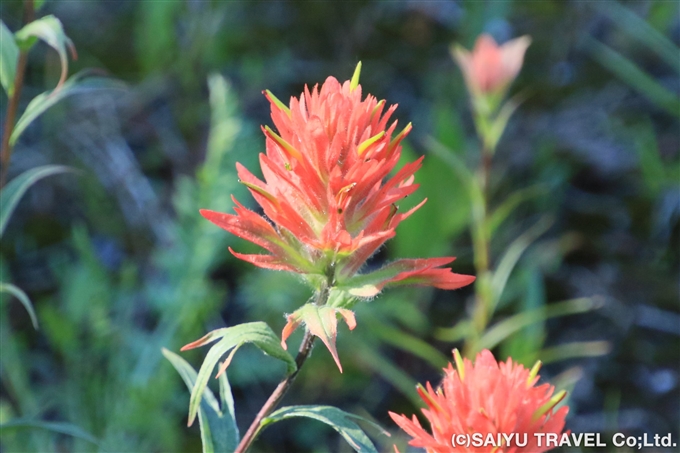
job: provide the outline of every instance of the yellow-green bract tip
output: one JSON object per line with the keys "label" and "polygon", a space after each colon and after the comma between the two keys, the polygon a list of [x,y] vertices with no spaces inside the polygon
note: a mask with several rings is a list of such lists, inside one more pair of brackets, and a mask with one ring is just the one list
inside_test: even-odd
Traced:
{"label": "yellow-green bract tip", "polygon": [[359,61],[356,67],[350,83],[350,91],[352,91],[358,86],[359,82],[360,74],[362,65],[361,61]]}
{"label": "yellow-green bract tip", "polygon": [[465,371],[465,366],[463,358],[462,358],[460,353],[456,347],[453,352],[455,364],[461,381],[465,380],[464,379]]}

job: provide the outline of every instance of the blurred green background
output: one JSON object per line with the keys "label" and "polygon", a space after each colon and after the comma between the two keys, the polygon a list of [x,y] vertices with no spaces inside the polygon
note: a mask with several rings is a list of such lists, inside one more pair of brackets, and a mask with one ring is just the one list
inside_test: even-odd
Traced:
{"label": "blurred green background", "polygon": [[[296,276],[257,269],[230,256],[228,244],[240,251],[256,249],[200,218],[198,208],[229,212],[232,193],[252,207],[252,198],[237,181],[234,165],[238,161],[257,173],[257,155],[265,149],[259,125],[271,124],[264,88],[285,100],[331,75],[347,81],[361,59],[363,91],[399,105],[395,118],[415,126],[404,148],[405,159],[428,155],[415,180],[422,185],[409,204],[428,197],[426,205],[398,228],[397,235],[368,265],[402,257],[457,256],[453,271],[473,274],[467,198],[451,167],[431,150],[432,137],[474,168],[478,150],[462,77],[448,53],[454,41],[470,49],[479,33],[488,32],[501,42],[528,33],[533,39],[522,72],[510,91],[525,97],[499,145],[492,169],[492,199],[501,200],[524,188],[532,191],[497,232],[491,254],[496,257],[541,217],[549,214],[554,223],[521,257],[494,320],[568,299],[597,296],[599,309],[531,324],[509,336],[493,350],[498,358],[510,356],[528,365],[540,358],[546,363],[541,376],[570,390],[568,428],[575,432],[670,433],[680,443],[680,309],[679,302],[680,226],[680,78],[680,15],[677,1],[521,1],[56,1],[47,1],[37,15],[57,15],[79,52],[70,72],[95,67],[127,85],[125,89],[98,90],[72,96],[47,112],[24,133],[12,156],[9,178],[43,164],[64,164],[79,170],[39,181],[21,201],[0,244],[2,277],[27,291],[35,305],[41,329],[35,332],[22,305],[5,297],[1,306],[0,423],[18,418],[60,423],[75,436],[38,428],[5,428],[0,438],[1,452],[200,452],[199,427],[185,428],[189,394],[160,348],[175,350],[215,328],[264,319],[278,334],[288,314],[311,296]],[[388,410],[411,415],[419,409],[415,382],[436,382],[458,341],[450,328],[469,315],[472,287],[450,292],[421,288],[395,289],[356,307],[358,326],[352,333],[341,327],[337,346],[345,372],[340,375],[327,351],[318,346],[283,404],[330,404],[377,421],[394,434],[389,438],[367,429],[382,451],[391,451],[394,442],[407,452],[406,439],[386,414]],[[239,424],[243,432],[284,372],[283,365],[248,346],[239,351],[229,369]],[[346,452],[351,449],[331,428],[303,419],[278,423],[264,432],[252,451]],[[30,55],[22,103],[55,85],[60,70],[57,55],[41,43]],[[1,19],[14,32],[22,26],[22,4],[4,0],[0,6]],[[198,368],[206,349],[182,354]],[[3,122],[8,98],[2,93]]]}

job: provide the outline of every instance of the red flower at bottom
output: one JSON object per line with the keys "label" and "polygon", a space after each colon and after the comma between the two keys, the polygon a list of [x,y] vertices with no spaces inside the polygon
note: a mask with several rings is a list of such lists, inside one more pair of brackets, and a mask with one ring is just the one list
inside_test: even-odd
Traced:
{"label": "red flower at bottom", "polygon": [[[413,438],[408,445],[425,448],[428,453],[474,452],[479,453],[538,453],[547,451],[545,436],[536,436],[537,433],[562,433],[568,409],[566,405],[553,412],[554,407],[564,398],[566,392],[562,391],[553,396],[554,387],[549,384],[537,385],[540,362],[530,370],[512,361],[498,363],[490,351],[485,350],[477,355],[474,365],[467,359],[463,360],[456,349],[454,353],[457,370],[450,364],[445,370],[445,377],[436,392],[428,382],[426,389],[419,385],[418,391],[428,408],[421,410],[431,425],[431,433],[425,430],[414,415],[412,419],[390,412],[390,417],[407,433]],[[483,445],[460,445],[462,438],[454,445],[453,437],[458,434],[471,435],[476,434]],[[504,435],[512,436],[510,441],[503,442]]]}

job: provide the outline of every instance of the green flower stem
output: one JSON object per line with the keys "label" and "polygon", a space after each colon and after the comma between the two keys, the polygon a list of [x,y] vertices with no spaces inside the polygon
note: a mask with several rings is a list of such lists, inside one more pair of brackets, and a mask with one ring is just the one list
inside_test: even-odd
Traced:
{"label": "green flower stem", "polygon": [[[9,143],[15,124],[15,120],[24,79],[27,62],[28,50],[22,49],[19,54],[14,81],[14,91],[10,97],[7,109],[3,132],[2,142],[0,146],[0,188],[4,187],[11,158],[12,148]],[[34,20],[35,13],[33,0],[26,0],[24,3],[24,22],[27,24]]]}
{"label": "green flower stem", "polygon": [[[295,371],[284,378],[277,386],[255,417],[253,421],[237,447],[234,453],[245,453],[254,441],[259,433],[262,421],[264,419],[275,410],[295,380],[300,370],[310,354],[316,337],[307,328],[295,360],[297,367]],[[327,303],[331,289],[329,284],[324,284],[319,291],[316,302],[317,305],[324,305]]]}
{"label": "green flower stem", "polygon": [[472,206],[472,235],[474,263],[477,278],[475,282],[475,300],[472,317],[472,333],[466,338],[464,353],[467,357],[471,357],[478,352],[478,344],[493,314],[493,292],[491,283],[493,274],[491,269],[490,246],[491,239],[490,235],[488,206],[490,197],[489,190],[489,182],[492,159],[495,149],[489,137],[492,131],[489,126],[491,113],[486,109],[477,108],[474,116],[476,128],[482,145],[480,165],[473,183],[471,200]]}

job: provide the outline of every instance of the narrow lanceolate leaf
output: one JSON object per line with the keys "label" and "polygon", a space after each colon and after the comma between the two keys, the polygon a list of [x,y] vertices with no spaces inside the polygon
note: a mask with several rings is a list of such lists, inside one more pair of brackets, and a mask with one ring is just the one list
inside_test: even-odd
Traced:
{"label": "narrow lanceolate leaf", "polygon": [[84,93],[94,90],[105,89],[124,89],[125,85],[112,79],[101,77],[87,77],[89,73],[81,72],[72,77],[64,83],[60,90],[42,93],[31,100],[26,109],[18,121],[10,137],[10,145],[13,146],[24,131],[35,119],[49,108],[64,98],[73,94]]}
{"label": "narrow lanceolate leaf", "polygon": [[100,451],[104,451],[101,447],[99,440],[82,428],[74,424],[65,422],[48,422],[40,420],[21,418],[23,419],[14,419],[6,423],[0,424],[0,431],[4,434],[8,434],[12,431],[22,429],[41,429],[65,435],[84,440],[100,447]]}
{"label": "narrow lanceolate leaf", "polygon": [[[198,413],[203,449],[203,453],[225,453],[234,451],[239,441],[239,434],[234,415],[233,399],[226,375],[222,374],[220,378],[220,392],[222,403],[221,409],[211,390],[206,387],[203,392]],[[194,388],[198,374],[191,365],[178,355],[164,348],[161,352],[171,363],[180,375],[190,391]]]}
{"label": "narrow lanceolate leaf", "polygon": [[[546,320],[552,318],[587,312],[601,308],[602,304],[602,299],[596,297],[594,298],[580,298],[563,301],[521,312],[507,318],[489,327],[480,340],[480,349],[492,349],[511,335],[529,326]],[[448,338],[440,338],[440,340],[448,340]]]}
{"label": "narrow lanceolate leaf", "polygon": [[67,166],[47,165],[28,170],[15,178],[6,185],[0,192],[0,237],[1,237],[12,214],[23,194],[37,181],[47,176],[65,172],[70,170]]}
{"label": "narrow lanceolate leaf", "polygon": [[358,419],[367,422],[388,436],[390,434],[377,425],[363,418],[343,411],[335,407],[329,406],[288,406],[280,409],[274,412],[263,420],[260,426],[260,430],[268,425],[288,418],[297,417],[304,417],[313,419],[324,423],[330,426],[343,436],[345,439],[356,452],[365,453],[377,453],[378,451],[374,445],[365,433],[352,419]]}
{"label": "narrow lanceolate leaf", "polygon": [[19,53],[19,49],[15,41],[14,36],[2,21],[0,21],[0,82],[8,97],[12,97],[14,90],[14,81]]}
{"label": "narrow lanceolate leaf", "polygon": [[265,322],[254,322],[216,330],[210,333],[201,339],[186,346],[181,350],[186,350],[206,344],[219,339],[217,343],[211,347],[198,373],[191,395],[188,422],[189,427],[193,422],[198,412],[202,395],[207,386],[209,378],[220,359],[231,350],[251,342],[265,353],[286,363],[289,373],[294,372],[297,368],[293,357],[281,347],[280,341]]}
{"label": "narrow lanceolate leaf", "polygon": [[19,288],[14,285],[0,282],[0,293],[6,293],[10,294],[14,296],[23,304],[29,315],[31,319],[33,326],[37,331],[38,327],[38,320],[30,300],[26,294]]}
{"label": "narrow lanceolate leaf", "polygon": [[513,241],[501,259],[494,274],[492,279],[493,297],[493,306],[495,307],[500,299],[505,288],[505,286],[512,271],[525,250],[541,235],[549,229],[553,222],[553,219],[549,217],[544,217],[520,236]]}
{"label": "narrow lanceolate leaf", "polygon": [[60,87],[66,80],[68,72],[68,63],[67,46],[75,60],[77,57],[73,43],[64,32],[61,22],[54,15],[48,15],[27,24],[20,30],[16,32],[16,37],[17,41],[21,47],[27,50],[39,39],[43,41],[58,52],[61,64],[61,75],[57,87]]}

